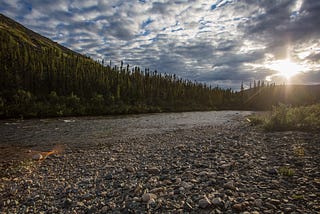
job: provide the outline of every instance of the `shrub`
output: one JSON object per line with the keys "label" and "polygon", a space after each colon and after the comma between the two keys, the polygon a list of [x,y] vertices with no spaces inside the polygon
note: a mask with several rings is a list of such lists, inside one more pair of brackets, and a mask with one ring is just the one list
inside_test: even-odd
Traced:
{"label": "shrub", "polygon": [[270,114],[261,116],[261,115],[254,116],[249,119],[252,124],[257,125],[262,124],[266,131],[284,131],[289,130],[312,131],[316,131],[320,129],[320,104],[313,105],[300,107],[293,107],[282,104],[278,105],[279,106],[274,106]]}

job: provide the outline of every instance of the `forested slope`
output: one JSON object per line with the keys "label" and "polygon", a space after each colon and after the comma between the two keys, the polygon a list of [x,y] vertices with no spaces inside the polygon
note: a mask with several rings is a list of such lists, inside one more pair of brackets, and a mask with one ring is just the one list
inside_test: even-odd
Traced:
{"label": "forested slope", "polygon": [[98,62],[74,52],[28,29],[0,14],[0,72],[0,117],[16,117],[20,115],[32,117],[37,116],[96,115],[108,114],[171,111],[202,110],[216,109],[228,105],[232,97],[232,91],[218,88],[212,89],[208,86],[176,78],[174,75],[165,75],[136,67],[131,67],[122,63],[118,66],[105,65],[104,61]]}

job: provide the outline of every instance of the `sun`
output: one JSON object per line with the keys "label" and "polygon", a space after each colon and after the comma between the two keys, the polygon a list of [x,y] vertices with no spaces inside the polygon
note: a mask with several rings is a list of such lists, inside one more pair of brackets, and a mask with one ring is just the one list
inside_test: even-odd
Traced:
{"label": "sun", "polygon": [[274,61],[270,64],[267,67],[270,69],[279,72],[274,76],[281,76],[287,79],[288,80],[294,76],[302,72],[303,72],[304,68],[303,66],[295,63],[288,59],[284,59],[286,60],[280,60]]}

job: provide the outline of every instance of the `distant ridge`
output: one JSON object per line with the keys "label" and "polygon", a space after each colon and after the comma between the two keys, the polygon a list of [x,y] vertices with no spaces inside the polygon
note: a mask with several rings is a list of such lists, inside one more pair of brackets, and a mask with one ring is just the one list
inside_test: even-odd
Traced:
{"label": "distant ridge", "polygon": [[320,102],[320,84],[314,85],[276,85],[264,87],[257,87],[245,90],[242,93],[244,98],[243,109],[262,110],[267,110],[271,108],[271,107],[280,103],[296,106],[302,105],[306,105],[315,104]]}

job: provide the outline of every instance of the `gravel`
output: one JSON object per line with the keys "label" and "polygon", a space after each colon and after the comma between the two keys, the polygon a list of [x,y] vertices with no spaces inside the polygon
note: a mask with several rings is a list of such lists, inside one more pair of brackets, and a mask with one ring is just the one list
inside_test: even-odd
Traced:
{"label": "gravel", "polygon": [[245,123],[243,117],[224,125],[183,128],[139,136],[119,138],[94,145],[90,144],[70,147],[66,146],[63,152],[53,154],[42,160],[27,158],[18,161],[9,159],[0,160],[0,213],[167,213],[252,213],[320,213],[320,134],[297,132],[266,133]]}

